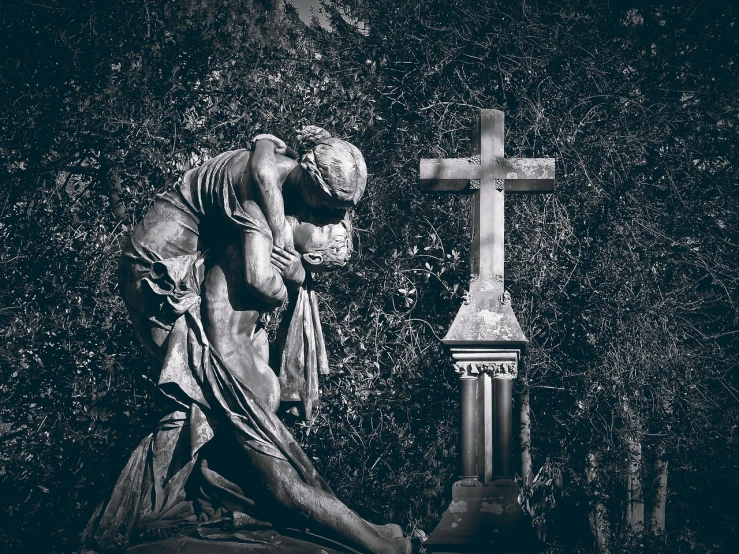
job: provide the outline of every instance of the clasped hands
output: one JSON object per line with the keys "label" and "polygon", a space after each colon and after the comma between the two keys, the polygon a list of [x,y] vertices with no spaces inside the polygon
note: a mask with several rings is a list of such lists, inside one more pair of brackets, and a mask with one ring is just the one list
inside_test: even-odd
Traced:
{"label": "clasped hands", "polygon": [[279,272],[288,288],[296,289],[302,284],[305,278],[305,271],[303,267],[300,254],[292,248],[283,248],[279,246],[274,246],[271,255],[271,263]]}

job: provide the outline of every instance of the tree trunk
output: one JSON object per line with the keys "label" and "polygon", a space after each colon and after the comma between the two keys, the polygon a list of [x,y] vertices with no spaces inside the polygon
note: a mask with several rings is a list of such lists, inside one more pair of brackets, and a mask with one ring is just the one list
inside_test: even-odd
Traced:
{"label": "tree trunk", "polygon": [[641,471],[642,456],[641,449],[641,441],[632,437],[627,437],[627,444],[628,458],[627,465],[627,521],[629,525],[634,531],[639,532],[643,530],[644,520],[644,507],[642,490]]}
{"label": "tree trunk", "polygon": [[[666,528],[666,508],[668,488],[667,489],[668,475],[668,462],[666,454],[666,445],[664,441],[660,441],[657,447],[652,490],[653,492],[653,504],[650,519],[650,527],[653,534],[657,535],[665,532]],[[664,418],[667,422],[672,420],[673,411],[672,407],[673,403],[673,395],[663,390],[662,403],[664,411]]]}
{"label": "tree trunk", "polygon": [[635,533],[642,532],[644,528],[644,508],[641,473],[642,465],[642,450],[641,437],[638,422],[627,402],[624,402],[624,410],[627,417],[628,427],[625,436],[627,455],[627,462],[626,485],[627,495],[626,518],[629,525]]}
{"label": "tree trunk", "polygon": [[[595,496],[589,518],[591,529],[596,542],[597,550],[599,554],[610,554],[609,544],[610,530],[607,508],[595,494]],[[587,458],[588,462],[587,471],[587,481],[591,489],[596,489],[598,478],[598,460],[597,455],[593,453],[589,453]]]}
{"label": "tree trunk", "polygon": [[668,472],[668,462],[665,458],[663,449],[659,454],[655,462],[654,471],[654,502],[651,515],[651,532],[655,534],[665,533],[665,519],[667,495],[668,490],[667,486]]}
{"label": "tree trunk", "polygon": [[532,481],[532,463],[530,450],[531,440],[530,413],[530,408],[529,391],[527,390],[520,394],[520,438],[521,460],[521,473],[523,481],[525,485],[531,485]]}

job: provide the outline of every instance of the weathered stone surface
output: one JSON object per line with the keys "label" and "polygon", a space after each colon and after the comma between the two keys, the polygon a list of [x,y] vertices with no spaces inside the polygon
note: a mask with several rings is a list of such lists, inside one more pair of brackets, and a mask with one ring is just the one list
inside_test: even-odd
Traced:
{"label": "weathered stone surface", "polygon": [[[541,159],[517,158],[496,158],[491,176],[492,178],[505,180],[505,190],[515,192],[552,192],[554,188],[555,160],[547,158]],[[420,176],[422,189],[426,192],[456,192],[464,190],[467,186],[470,180],[481,179],[483,174],[483,165],[469,163],[469,159],[461,158],[451,159],[421,159]]]}
{"label": "weathered stone surface", "polygon": [[452,488],[452,500],[438,525],[424,545],[427,551],[445,553],[467,552],[490,553],[511,553],[538,552],[542,545],[531,536],[529,519],[523,512],[518,501],[518,488],[511,479],[498,479],[487,485],[465,486],[464,482],[456,482]]}
{"label": "weathered stone surface", "polygon": [[494,346],[524,349],[528,341],[523,333],[512,309],[510,301],[506,301],[502,285],[496,285],[487,290],[474,290],[470,291],[465,302],[460,308],[448,332],[441,342],[448,346],[466,345],[473,346]]}

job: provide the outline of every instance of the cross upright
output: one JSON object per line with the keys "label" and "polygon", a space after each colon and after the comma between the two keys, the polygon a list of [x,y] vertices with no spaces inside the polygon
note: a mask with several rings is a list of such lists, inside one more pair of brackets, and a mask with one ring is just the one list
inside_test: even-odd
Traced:
{"label": "cross upright", "polygon": [[[421,188],[427,192],[472,192],[472,215],[471,280],[469,293],[442,342],[450,349],[456,370],[461,379],[461,479],[452,486],[452,503],[425,545],[429,551],[457,552],[478,544],[489,545],[502,536],[496,532],[513,529],[521,513],[511,469],[512,411],[512,379],[517,376],[518,362],[528,343],[513,312],[509,297],[504,288],[504,208],[505,192],[545,193],[554,191],[555,161],[549,158],[504,158],[504,114],[501,110],[480,110],[473,113],[472,150],[470,158],[422,159],[420,165]],[[460,515],[460,502],[464,503],[464,515]]]}

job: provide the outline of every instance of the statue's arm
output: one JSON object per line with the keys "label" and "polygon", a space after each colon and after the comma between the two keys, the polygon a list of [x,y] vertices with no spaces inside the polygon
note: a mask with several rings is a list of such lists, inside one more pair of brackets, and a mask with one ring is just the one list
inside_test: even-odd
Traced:
{"label": "statue's arm", "polygon": [[284,150],[271,139],[264,138],[255,142],[255,146],[249,161],[251,172],[259,203],[268,225],[272,232],[274,245],[282,248],[286,247],[284,203],[275,157],[276,150]]}
{"label": "statue's arm", "polygon": [[[246,288],[263,301],[271,304],[284,302],[287,297],[287,290],[279,271],[272,263],[273,241],[266,235],[256,230],[243,230],[242,235],[242,248],[244,267],[244,279]],[[258,206],[252,201],[248,201],[241,204],[245,211],[254,218],[264,220],[264,216]]]}

